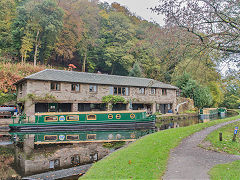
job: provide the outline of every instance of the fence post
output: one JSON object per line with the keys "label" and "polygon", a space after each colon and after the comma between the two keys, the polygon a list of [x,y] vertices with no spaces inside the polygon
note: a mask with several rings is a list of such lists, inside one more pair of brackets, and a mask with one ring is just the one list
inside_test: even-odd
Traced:
{"label": "fence post", "polygon": [[222,133],[219,133],[219,141],[222,141]]}

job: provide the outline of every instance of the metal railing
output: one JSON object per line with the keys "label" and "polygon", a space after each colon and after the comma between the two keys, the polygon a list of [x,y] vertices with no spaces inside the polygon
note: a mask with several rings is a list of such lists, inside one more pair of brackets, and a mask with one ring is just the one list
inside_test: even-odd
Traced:
{"label": "metal railing", "polygon": [[11,117],[13,121],[13,124],[25,124],[30,123],[30,116],[26,116],[26,114],[24,114],[18,117],[14,116]]}

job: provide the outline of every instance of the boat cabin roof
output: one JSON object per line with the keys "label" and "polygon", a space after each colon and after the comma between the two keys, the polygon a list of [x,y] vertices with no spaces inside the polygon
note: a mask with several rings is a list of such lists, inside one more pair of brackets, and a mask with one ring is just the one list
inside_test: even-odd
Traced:
{"label": "boat cabin roof", "polygon": [[125,111],[95,111],[79,112],[51,112],[39,113],[35,113],[35,116],[48,115],[69,115],[84,114],[106,114],[121,113],[121,114],[124,113],[139,113],[146,112],[146,110],[127,110]]}

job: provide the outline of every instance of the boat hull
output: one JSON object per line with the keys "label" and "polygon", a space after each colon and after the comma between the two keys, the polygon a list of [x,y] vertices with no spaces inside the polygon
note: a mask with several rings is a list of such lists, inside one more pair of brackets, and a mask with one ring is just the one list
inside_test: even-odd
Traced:
{"label": "boat hull", "polygon": [[27,124],[22,125],[20,124],[13,126],[9,126],[11,130],[11,131],[28,132],[37,132],[56,131],[98,131],[117,130],[132,130],[155,129],[155,122],[153,121],[150,121],[146,122],[137,122],[131,123],[133,122],[115,123],[101,123],[81,124],[76,124],[78,123],[72,124],[57,124],[59,125],[53,124],[47,124],[49,125],[44,124],[40,124],[36,125],[32,124],[27,125]]}

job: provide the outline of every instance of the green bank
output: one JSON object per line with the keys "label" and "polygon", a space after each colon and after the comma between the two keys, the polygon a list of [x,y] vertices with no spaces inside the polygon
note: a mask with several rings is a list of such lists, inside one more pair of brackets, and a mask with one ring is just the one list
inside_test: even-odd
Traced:
{"label": "green bank", "polygon": [[[232,140],[233,138],[233,134],[235,127],[240,127],[240,122],[235,122],[237,123],[230,124],[219,129],[213,132],[207,136],[206,140],[211,142],[211,146],[208,148],[210,149],[221,152],[227,152],[225,153],[240,155],[240,143],[239,132],[234,143]],[[219,179],[226,180],[230,179],[233,180],[239,180],[240,178],[240,172],[239,174],[240,168],[240,161],[235,161],[235,162],[224,164],[217,165],[211,169],[209,173],[211,178],[215,180]],[[222,137],[222,141],[219,141],[219,133],[222,133],[223,139]]]}
{"label": "green bank", "polygon": [[92,167],[81,179],[152,179],[161,178],[165,172],[170,152],[170,150],[174,148],[186,137],[207,127],[215,125],[224,122],[240,118],[240,115],[234,117],[218,120],[211,121],[207,123],[192,125],[193,126],[184,127],[162,131],[146,136],[129,145],[127,148],[123,148],[113,153],[104,159],[94,164]]}

